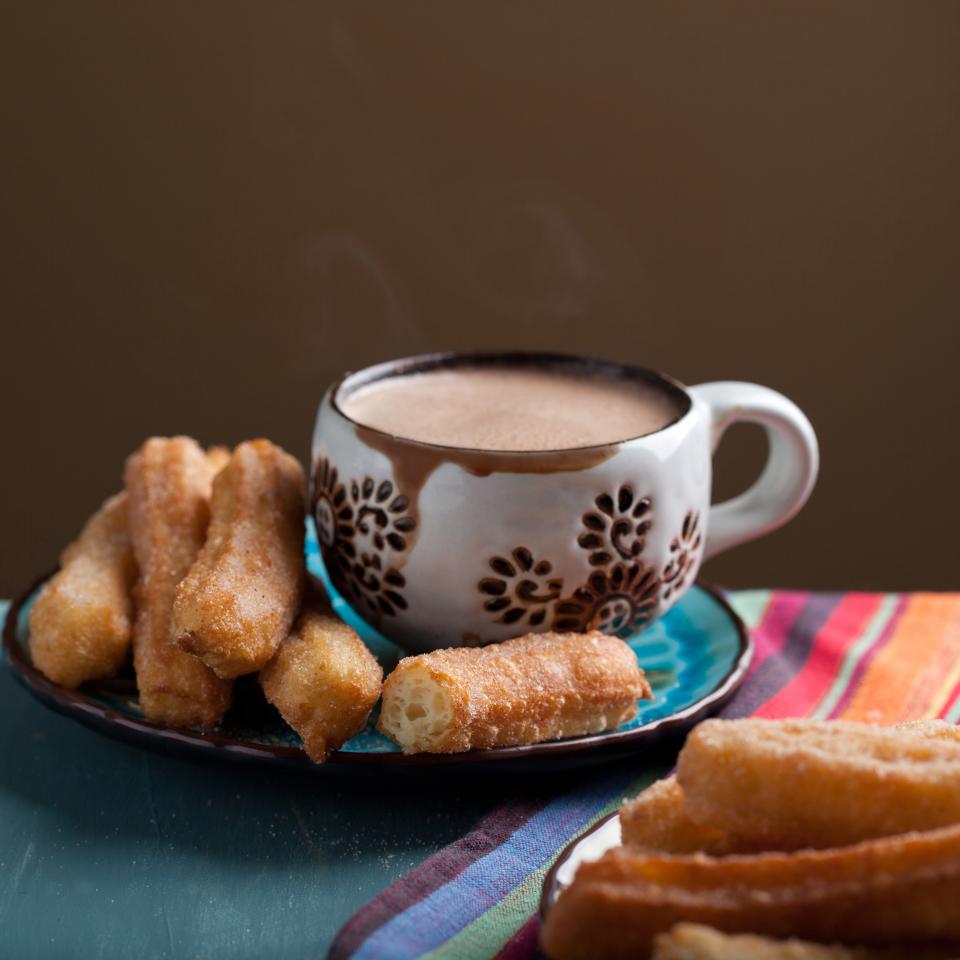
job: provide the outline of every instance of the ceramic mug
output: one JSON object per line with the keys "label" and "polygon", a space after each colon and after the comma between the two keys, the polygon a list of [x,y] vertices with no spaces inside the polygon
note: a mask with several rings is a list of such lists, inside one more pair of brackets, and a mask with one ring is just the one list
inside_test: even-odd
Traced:
{"label": "ceramic mug", "polygon": [[[628,365],[553,354],[433,354],[383,363],[343,377],[328,390],[318,410],[312,448],[311,501],[321,553],[332,581],[358,614],[400,645],[414,651],[502,640],[528,632],[598,629],[626,637],[666,612],[691,585],[703,560],[782,525],[800,509],[812,491],[818,468],[818,444],[808,419],[788,398],[766,387],[742,382],[713,382],[687,388],[665,375]],[[395,437],[356,423],[344,414],[341,403],[352,391],[382,379],[416,372],[479,365],[525,366],[644,380],[671,394],[680,410],[675,420],[654,433],[614,443],[568,450],[508,452],[454,448]],[[711,459],[723,432],[736,421],[761,424],[769,436],[769,457],[761,476],[745,493],[711,507]]]}

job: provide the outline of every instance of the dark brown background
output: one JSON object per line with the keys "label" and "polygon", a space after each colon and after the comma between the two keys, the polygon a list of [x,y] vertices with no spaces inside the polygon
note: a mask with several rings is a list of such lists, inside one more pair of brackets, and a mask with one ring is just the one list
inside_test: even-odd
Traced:
{"label": "dark brown background", "polygon": [[[8,594],[49,562],[99,500],[118,486],[123,457],[149,433],[190,432],[207,443],[267,434],[305,457],[316,401],[336,373],[387,357],[440,348],[563,348],[662,367],[685,381],[748,378],[782,389],[807,410],[821,437],[821,482],[807,510],[786,530],[711,563],[708,574],[731,585],[906,589],[960,587],[957,561],[958,231],[960,208],[960,5],[954,2],[510,2],[357,3],[60,1],[5,5],[0,39],[3,341],[0,594]],[[720,455],[720,493],[732,493],[759,468],[763,446],[745,429]]]}

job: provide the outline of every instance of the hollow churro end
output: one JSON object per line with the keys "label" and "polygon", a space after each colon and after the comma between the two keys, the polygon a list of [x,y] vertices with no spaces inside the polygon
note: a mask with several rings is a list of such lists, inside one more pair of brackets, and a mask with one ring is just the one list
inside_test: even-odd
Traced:
{"label": "hollow churro end", "polygon": [[638,700],[650,697],[651,691],[631,649],[622,640],[595,632],[587,634],[548,634],[529,635],[479,648],[463,647],[439,650],[402,660],[385,683],[379,729],[407,752],[449,753],[506,746],[518,746],[596,733],[615,728],[636,715]]}
{"label": "hollow churro end", "polygon": [[396,671],[389,677],[384,690],[384,700],[379,722],[379,729],[398,744],[405,753],[434,752],[440,749],[453,719],[453,706],[450,694],[424,665],[416,664],[403,671]]}

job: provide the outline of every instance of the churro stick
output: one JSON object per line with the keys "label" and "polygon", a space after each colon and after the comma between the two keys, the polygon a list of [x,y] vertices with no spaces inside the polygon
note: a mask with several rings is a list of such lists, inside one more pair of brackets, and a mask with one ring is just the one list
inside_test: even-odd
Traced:
{"label": "churro stick", "polygon": [[182,649],[197,656],[220,676],[230,678],[259,670],[271,658],[290,629],[299,609],[304,577],[304,474],[299,462],[266,439],[241,443],[213,482],[210,523],[206,543],[184,580],[178,585],[173,613],[173,637]]}
{"label": "churro stick", "polygon": [[920,720],[908,721],[895,725],[894,730],[952,743],[960,744],[960,727],[945,720],[937,719],[924,719]]}
{"label": "churro stick", "polygon": [[316,763],[323,763],[331,753],[364,728],[370,713],[380,696],[382,671],[376,659],[356,633],[342,621],[319,598],[312,598],[299,616],[292,633],[283,641],[275,655],[260,673],[260,682],[267,698],[279,711],[286,721],[301,737],[307,755]]}
{"label": "churro stick", "polygon": [[423,752],[448,753],[510,745],[519,745],[599,732],[614,728],[636,715],[637,701],[653,696],[631,649],[622,641],[595,631],[588,634],[547,634],[530,635],[480,648],[454,648],[403,659],[385,681],[379,729],[398,743],[405,753]]}
{"label": "churro stick", "polygon": [[960,822],[960,743],[916,729],[886,728],[840,721],[746,719],[705,721],[692,731],[678,759],[677,778],[684,791],[687,813],[693,821],[760,841],[775,849],[835,846],[866,839]]}
{"label": "churro stick", "polygon": [[673,776],[653,784],[632,800],[625,802],[620,812],[622,843],[664,853],[688,853],[701,852],[719,856],[759,850],[758,843],[692,821],[687,814],[683,790]]}
{"label": "churro stick", "polygon": [[225,446],[215,446],[207,449],[206,452],[207,461],[213,473],[214,477],[226,466],[230,459],[231,453],[230,449]]}
{"label": "churro stick", "polygon": [[946,960],[957,955],[957,950],[905,948],[871,948],[821,944],[794,939],[778,940],[747,934],[726,934],[709,927],[696,924],[685,923],[675,926],[670,932],[656,936],[652,960]]}
{"label": "churro stick", "polygon": [[653,938],[683,921],[701,923],[729,932],[749,932],[776,937],[802,937],[816,941],[874,945],[944,942],[960,938],[960,825],[938,830],[884,838],[841,848],[722,857],[653,854],[630,847],[614,848],[597,861],[584,863],[548,913],[542,933],[543,950],[554,960],[631,960],[648,956]]}
{"label": "churro stick", "polygon": [[34,665],[52,681],[72,689],[84,682],[113,675],[123,662],[130,645],[133,617],[133,606],[130,594],[136,574],[136,568],[127,528],[127,496],[122,493],[109,498],[87,522],[77,539],[62,552],[60,571],[45,584],[30,611],[30,651]]}
{"label": "churro stick", "polygon": [[[708,825],[695,822],[688,816],[683,789],[673,776],[653,783],[634,799],[625,802],[620,812],[622,843],[667,853],[683,853],[702,852],[717,856],[772,849],[768,842],[722,831]],[[896,725],[895,730],[960,744],[960,728],[943,720],[919,720]],[[811,845],[795,835],[793,848]]]}
{"label": "churro stick", "polygon": [[151,438],[127,461],[125,478],[129,502],[130,533],[139,569],[136,591],[137,613],[134,631],[134,663],[142,711],[150,719],[175,726],[212,728],[222,717],[230,703],[231,683],[216,676],[210,668],[173,644],[170,633],[172,608],[177,584],[191,567],[204,541],[209,517],[209,496],[212,470],[201,448],[190,438]]}

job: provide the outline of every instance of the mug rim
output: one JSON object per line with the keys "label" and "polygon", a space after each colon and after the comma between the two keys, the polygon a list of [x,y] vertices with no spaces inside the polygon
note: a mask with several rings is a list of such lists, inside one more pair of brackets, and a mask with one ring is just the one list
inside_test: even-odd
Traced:
{"label": "mug rim", "polygon": [[[344,420],[354,426],[395,443],[444,452],[458,451],[468,454],[495,457],[548,457],[614,450],[627,444],[658,436],[678,426],[690,416],[694,406],[693,397],[682,383],[669,375],[650,368],[573,353],[515,350],[511,351],[442,351],[420,354],[384,361],[342,374],[328,389],[326,396],[332,410]],[[679,414],[657,430],[604,443],[567,447],[528,450],[495,449],[436,443],[397,435],[362,423],[347,414],[338,401],[342,390],[349,385],[354,390],[390,378],[444,368],[497,366],[558,368],[565,366],[611,373],[625,380],[641,380],[664,390],[679,401]]]}

